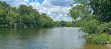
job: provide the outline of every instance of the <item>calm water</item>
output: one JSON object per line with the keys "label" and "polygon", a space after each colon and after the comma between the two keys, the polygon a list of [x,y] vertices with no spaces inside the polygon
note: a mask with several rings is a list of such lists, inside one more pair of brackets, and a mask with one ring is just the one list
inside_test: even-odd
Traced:
{"label": "calm water", "polygon": [[87,44],[84,37],[82,37],[86,34],[82,32],[80,32],[77,30],[81,28],[75,27],[56,27],[54,28],[49,28],[33,29],[0,29],[0,49],[110,49],[110,44],[109,46],[107,45],[99,45],[88,43]]}

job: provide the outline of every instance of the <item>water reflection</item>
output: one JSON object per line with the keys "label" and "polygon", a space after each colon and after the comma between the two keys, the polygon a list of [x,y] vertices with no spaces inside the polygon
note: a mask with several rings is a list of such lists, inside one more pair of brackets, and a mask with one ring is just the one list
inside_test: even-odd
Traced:
{"label": "water reflection", "polygon": [[[102,49],[101,47],[103,47],[103,49],[107,49],[108,49],[107,46],[103,46],[99,45],[88,44],[85,42],[85,38],[83,36],[86,34],[82,32],[80,32],[77,30],[81,28],[75,27],[56,27],[54,28],[46,28],[30,29],[0,29],[0,49],[90,49],[92,47],[96,47],[96,48],[94,49],[96,49],[100,48]],[[97,45],[99,47],[97,48],[97,47]]]}

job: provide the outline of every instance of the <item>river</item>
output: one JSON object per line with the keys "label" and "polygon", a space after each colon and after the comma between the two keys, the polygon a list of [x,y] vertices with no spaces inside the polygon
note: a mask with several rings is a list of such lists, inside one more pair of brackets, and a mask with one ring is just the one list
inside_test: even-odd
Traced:
{"label": "river", "polygon": [[77,27],[55,27],[53,28],[46,28],[30,29],[0,29],[0,49],[110,49],[110,46],[106,45],[98,44],[87,43],[84,37],[84,36],[86,33],[79,31],[77,31],[81,28]]}

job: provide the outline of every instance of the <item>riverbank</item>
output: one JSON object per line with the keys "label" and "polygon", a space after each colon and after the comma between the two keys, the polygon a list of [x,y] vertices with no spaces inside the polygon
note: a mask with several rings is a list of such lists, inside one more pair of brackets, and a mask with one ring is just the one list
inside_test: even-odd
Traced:
{"label": "riverbank", "polygon": [[106,46],[110,49],[111,49],[111,44],[107,44]]}
{"label": "riverbank", "polygon": [[104,33],[102,34],[90,34],[85,36],[85,37],[88,43],[89,42],[97,44],[110,44],[111,42],[111,35]]}

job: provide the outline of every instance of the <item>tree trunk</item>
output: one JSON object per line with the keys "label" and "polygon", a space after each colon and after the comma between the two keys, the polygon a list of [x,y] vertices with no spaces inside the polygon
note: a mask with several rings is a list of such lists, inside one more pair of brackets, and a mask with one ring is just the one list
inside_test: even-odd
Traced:
{"label": "tree trunk", "polygon": [[17,28],[17,23],[14,23],[14,28]]}

